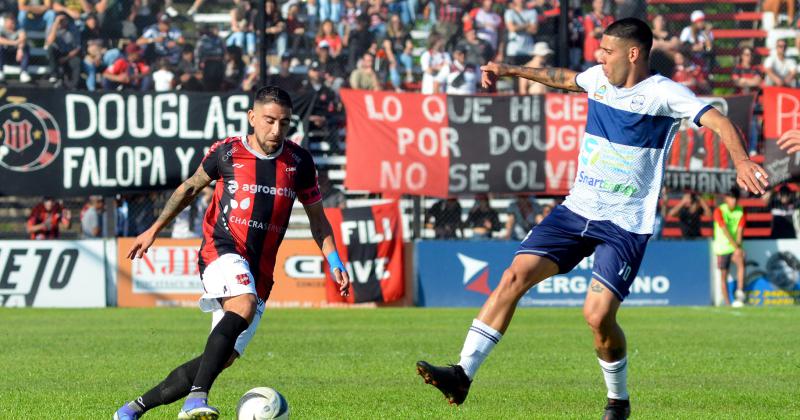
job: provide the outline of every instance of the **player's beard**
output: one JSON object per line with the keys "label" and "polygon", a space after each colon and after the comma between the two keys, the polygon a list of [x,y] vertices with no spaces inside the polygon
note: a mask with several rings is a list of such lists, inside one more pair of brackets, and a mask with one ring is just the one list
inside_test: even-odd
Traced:
{"label": "player's beard", "polygon": [[267,135],[262,138],[256,133],[255,137],[264,152],[268,155],[275,153],[279,149],[283,142],[283,138],[271,138]]}

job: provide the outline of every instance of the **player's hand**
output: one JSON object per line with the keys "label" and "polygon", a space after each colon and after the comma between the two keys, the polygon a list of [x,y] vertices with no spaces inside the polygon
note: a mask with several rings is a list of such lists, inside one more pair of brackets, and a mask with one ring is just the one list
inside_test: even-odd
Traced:
{"label": "player's hand", "polygon": [[497,78],[506,75],[508,70],[506,65],[501,63],[495,63],[491,61],[485,65],[480,67],[482,72],[481,77],[481,84],[484,88],[488,88],[493,85]]}
{"label": "player's hand", "polygon": [[787,153],[790,154],[800,152],[800,130],[795,129],[787,131],[781,135],[777,142],[778,146]]}
{"label": "player's hand", "polygon": [[749,159],[742,159],[735,164],[737,175],[736,181],[740,187],[752,193],[764,194],[765,188],[769,185],[767,172],[759,165]]}
{"label": "player's hand", "polygon": [[339,286],[339,292],[342,297],[349,297],[349,292],[350,284],[349,275],[347,271],[342,271],[338,269],[333,270],[334,279]]}
{"label": "player's hand", "polygon": [[127,258],[132,260],[136,258],[142,258],[143,256],[152,245],[155,240],[155,233],[148,229],[148,230],[137,236],[128,253]]}

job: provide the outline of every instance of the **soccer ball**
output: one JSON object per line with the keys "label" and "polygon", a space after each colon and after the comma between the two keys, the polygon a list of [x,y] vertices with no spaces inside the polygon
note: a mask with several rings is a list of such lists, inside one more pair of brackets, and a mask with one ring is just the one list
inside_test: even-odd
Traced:
{"label": "soccer ball", "polygon": [[284,396],[274,389],[269,387],[258,387],[250,390],[245,393],[239,401],[236,410],[238,420],[257,420],[280,419],[289,419],[289,406],[287,401]]}

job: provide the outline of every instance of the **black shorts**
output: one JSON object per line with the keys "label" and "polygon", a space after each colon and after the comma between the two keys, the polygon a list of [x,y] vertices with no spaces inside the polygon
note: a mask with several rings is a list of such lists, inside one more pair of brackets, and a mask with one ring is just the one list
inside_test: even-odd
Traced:
{"label": "black shorts", "polygon": [[731,253],[727,254],[717,255],[717,267],[720,269],[724,270],[728,270],[730,266],[731,260],[732,262],[733,253]]}

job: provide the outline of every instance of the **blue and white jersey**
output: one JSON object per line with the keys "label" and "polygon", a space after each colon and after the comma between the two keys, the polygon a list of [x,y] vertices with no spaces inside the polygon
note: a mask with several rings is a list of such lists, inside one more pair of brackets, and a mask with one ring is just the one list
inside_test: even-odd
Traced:
{"label": "blue and white jersey", "polygon": [[575,82],[588,93],[588,110],[586,127],[580,150],[577,176],[564,205],[574,212],[590,220],[609,220],[627,231],[639,234],[652,234],[665,163],[671,145],[682,119],[687,118],[699,125],[700,117],[712,107],[698,99],[690,90],[660,75],[654,75],[629,88],[618,88],[610,84],[600,64],[578,75]]}

